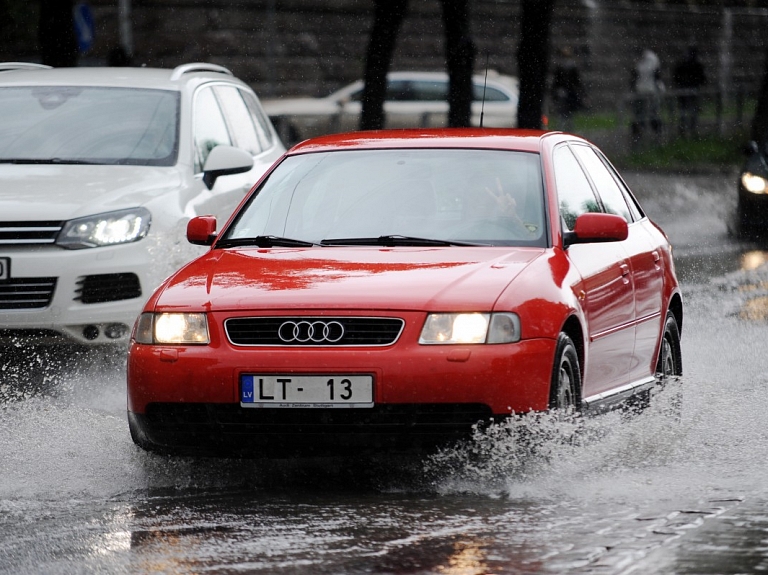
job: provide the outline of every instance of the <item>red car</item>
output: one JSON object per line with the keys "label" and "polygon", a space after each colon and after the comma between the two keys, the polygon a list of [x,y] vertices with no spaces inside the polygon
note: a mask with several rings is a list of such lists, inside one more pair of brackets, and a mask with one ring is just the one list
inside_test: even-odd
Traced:
{"label": "red car", "polygon": [[168,278],[147,302],[134,328],[128,359],[128,417],[132,439],[143,448],[159,452],[263,457],[421,448],[426,450],[469,435],[474,424],[529,412],[562,409],[599,411],[644,397],[670,377],[682,373],[680,342],[683,306],[667,236],[649,220],[621,177],[598,149],[583,139],[560,133],[512,130],[467,129],[366,132],[317,138],[293,147],[257,184],[217,235],[215,218],[203,216],[190,220],[186,234],[192,243],[210,245],[212,249]]}

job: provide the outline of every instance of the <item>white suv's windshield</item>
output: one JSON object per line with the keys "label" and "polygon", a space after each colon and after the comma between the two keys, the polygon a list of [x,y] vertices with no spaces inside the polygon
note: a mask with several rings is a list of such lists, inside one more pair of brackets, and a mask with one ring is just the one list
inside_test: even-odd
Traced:
{"label": "white suv's windshield", "polygon": [[291,245],[290,240],[329,245],[438,245],[455,243],[546,246],[544,197],[539,154],[491,150],[407,149],[402,150],[371,150],[316,153],[286,158],[269,177],[222,238],[218,245]]}
{"label": "white suv's windshield", "polygon": [[175,163],[178,149],[179,95],[174,91],[73,86],[0,87],[0,163],[59,163],[116,164],[169,166]]}

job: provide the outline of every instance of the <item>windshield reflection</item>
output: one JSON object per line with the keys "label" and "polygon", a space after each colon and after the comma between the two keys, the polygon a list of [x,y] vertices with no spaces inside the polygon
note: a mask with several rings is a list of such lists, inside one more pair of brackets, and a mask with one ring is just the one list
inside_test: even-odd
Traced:
{"label": "windshield reflection", "polygon": [[328,239],[371,238],[372,243],[381,236],[401,236],[435,240],[496,245],[545,247],[544,198],[539,156],[531,153],[490,150],[408,149],[404,150],[345,150],[289,157],[273,172],[256,195],[223,234],[223,246],[236,240],[261,236],[277,236],[318,243]]}

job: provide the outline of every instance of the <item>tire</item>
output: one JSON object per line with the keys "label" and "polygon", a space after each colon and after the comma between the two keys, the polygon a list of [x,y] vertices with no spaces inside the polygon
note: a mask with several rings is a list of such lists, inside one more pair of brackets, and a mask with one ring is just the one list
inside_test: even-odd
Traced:
{"label": "tire", "polygon": [[681,351],[680,336],[677,322],[672,312],[668,311],[666,316],[662,338],[655,372],[657,381],[659,385],[663,386],[671,381],[676,380],[682,375],[682,356]]}
{"label": "tire", "polygon": [[577,350],[571,338],[566,333],[560,333],[557,342],[551,380],[549,404],[550,410],[559,410],[563,411],[580,409],[581,374]]}
{"label": "tire", "polygon": [[666,398],[661,404],[662,411],[681,421],[683,410],[683,392],[681,382],[682,370],[682,360],[679,329],[675,317],[671,312],[667,312],[656,368],[656,392],[663,392]]}
{"label": "tire", "polygon": [[671,409],[678,416],[682,410],[682,396],[681,389],[677,385],[682,374],[682,366],[680,337],[677,322],[673,314],[668,311],[665,319],[664,328],[655,370],[656,385],[645,389],[630,396],[622,407],[622,411],[629,417],[633,417],[642,413],[649,408],[655,395],[671,385],[675,387],[667,392],[670,398],[668,402]]}

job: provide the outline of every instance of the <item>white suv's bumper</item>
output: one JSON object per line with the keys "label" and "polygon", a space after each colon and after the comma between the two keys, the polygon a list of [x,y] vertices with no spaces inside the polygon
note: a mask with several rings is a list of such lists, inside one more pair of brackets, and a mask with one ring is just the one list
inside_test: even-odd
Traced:
{"label": "white suv's bumper", "polygon": [[[111,247],[76,250],[68,250],[53,246],[0,248],[0,257],[10,261],[9,278],[0,282],[0,338],[7,340],[18,337],[21,342],[36,341],[42,343],[66,342],[90,345],[127,342],[131,329],[144,301],[167,273],[168,269],[158,269],[157,258],[152,257],[146,239],[135,243]],[[56,280],[49,303],[45,304],[48,288],[44,281],[28,284],[35,278]]]}

